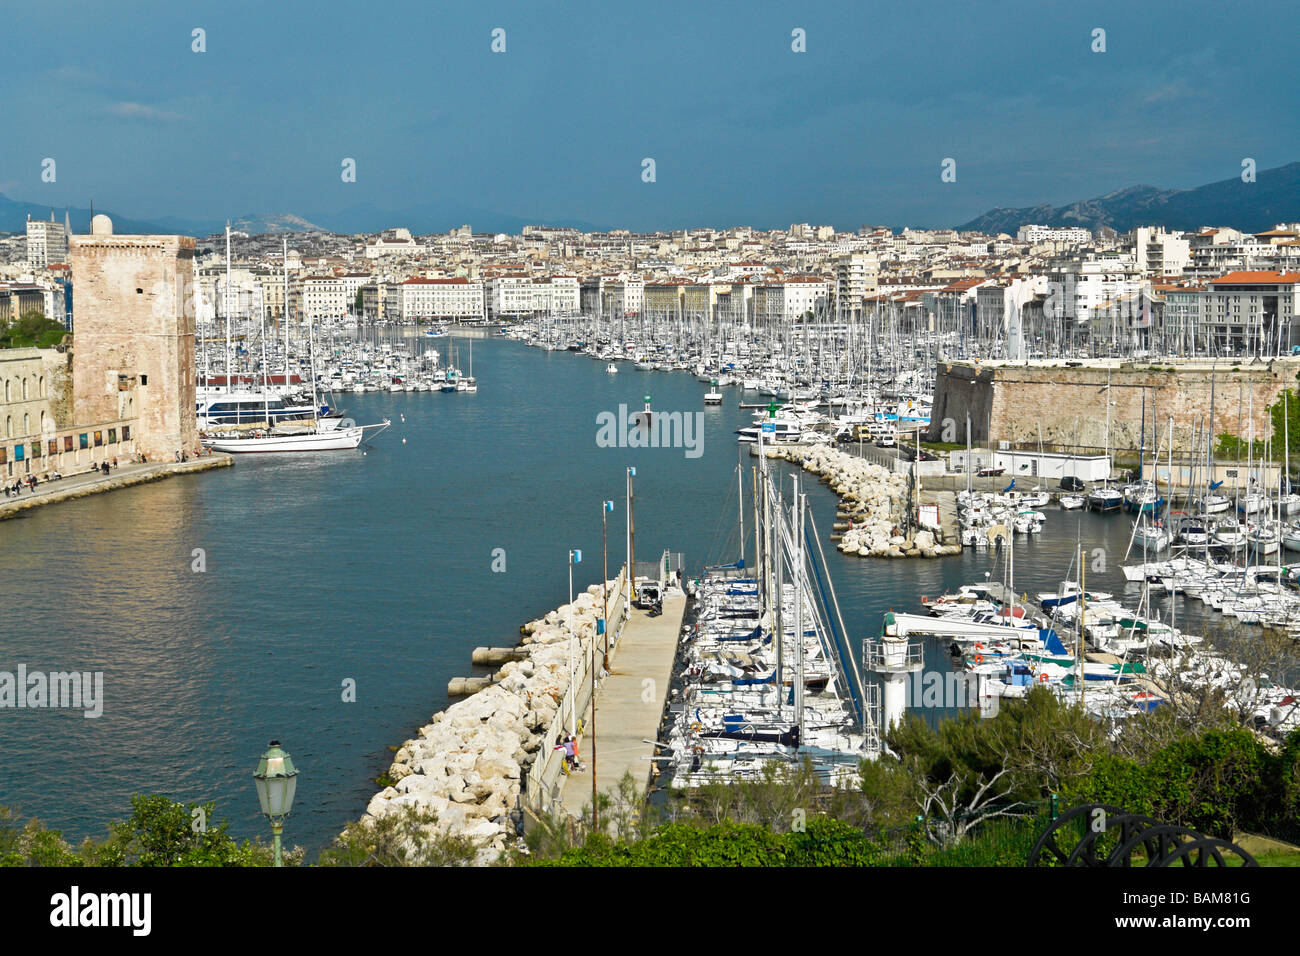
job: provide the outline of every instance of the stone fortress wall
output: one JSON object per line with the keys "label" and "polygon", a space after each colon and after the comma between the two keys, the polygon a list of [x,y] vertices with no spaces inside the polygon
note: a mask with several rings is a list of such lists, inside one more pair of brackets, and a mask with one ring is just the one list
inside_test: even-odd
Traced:
{"label": "stone fortress wall", "polygon": [[1213,412],[1212,434],[1248,436],[1252,427],[1257,440],[1273,433],[1267,407],[1277,402],[1283,389],[1300,386],[1300,360],[1284,359],[1266,363],[1183,363],[1172,365],[1096,362],[1073,367],[1061,362],[1004,364],[941,363],[937,372],[929,440],[964,442],[969,413],[972,443],[986,446],[1005,441],[1015,444],[1104,449],[1134,450],[1142,446],[1142,421],[1146,416],[1145,446],[1150,454],[1155,436],[1167,451],[1169,418],[1173,418],[1173,446],[1176,454],[1194,449],[1203,455],[1207,424]]}

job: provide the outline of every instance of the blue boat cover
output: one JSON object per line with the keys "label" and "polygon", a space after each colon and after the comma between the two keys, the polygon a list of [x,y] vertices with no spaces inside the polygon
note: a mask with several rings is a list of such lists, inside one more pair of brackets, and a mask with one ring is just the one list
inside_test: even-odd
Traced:
{"label": "blue boat cover", "polygon": [[1065,655],[1068,653],[1054,630],[1050,628],[1039,628],[1039,638],[1048,652],[1055,655]]}

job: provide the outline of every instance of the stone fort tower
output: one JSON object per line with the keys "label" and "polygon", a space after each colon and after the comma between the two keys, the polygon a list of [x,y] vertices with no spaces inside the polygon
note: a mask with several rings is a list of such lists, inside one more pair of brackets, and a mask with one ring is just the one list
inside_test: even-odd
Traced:
{"label": "stone fort tower", "polygon": [[178,450],[194,456],[200,449],[196,420],[195,327],[193,308],[186,308],[193,280],[194,238],[176,235],[113,235],[108,217],[96,216],[91,235],[68,238],[76,308],[73,366],[73,400],[75,421],[88,424],[134,418],[136,447],[152,460],[173,460]]}

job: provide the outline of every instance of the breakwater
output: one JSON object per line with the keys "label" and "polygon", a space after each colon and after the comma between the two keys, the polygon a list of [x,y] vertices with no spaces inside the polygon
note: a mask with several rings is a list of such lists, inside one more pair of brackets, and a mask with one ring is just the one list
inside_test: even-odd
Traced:
{"label": "breakwater", "polygon": [[484,688],[444,709],[399,748],[387,773],[391,783],[369,801],[366,813],[374,818],[410,806],[436,813],[435,829],[442,834],[469,838],[481,847],[478,863],[490,863],[522,829],[525,804],[535,812],[547,811],[562,768],[555,742],[559,733],[578,728],[591,697],[593,649],[598,681],[605,638],[597,633],[607,597],[610,617],[609,641],[616,642],[623,621],[625,573],[614,580],[590,586],[573,601],[523,625],[517,652],[498,669]]}
{"label": "breakwater", "polygon": [[833,539],[840,552],[867,557],[940,557],[960,553],[962,547],[953,527],[946,533],[942,527],[918,528],[907,520],[910,478],[881,466],[826,446],[795,445],[764,448],[766,457],[788,461],[817,476],[837,494],[840,504]]}

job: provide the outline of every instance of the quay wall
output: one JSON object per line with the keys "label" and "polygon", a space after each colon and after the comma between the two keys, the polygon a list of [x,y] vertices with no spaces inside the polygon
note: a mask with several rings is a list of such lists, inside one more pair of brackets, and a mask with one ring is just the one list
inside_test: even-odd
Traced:
{"label": "quay wall", "polygon": [[[16,498],[0,498],[0,521],[13,517],[29,509],[85,496],[165,479],[174,475],[195,473],[234,465],[233,457],[222,453],[213,453],[187,462],[161,462],[129,466],[125,472],[112,472],[107,476],[88,481],[48,484],[38,486],[38,493],[21,495]],[[97,461],[103,461],[107,456],[97,455]]]}
{"label": "quay wall", "polygon": [[1136,452],[1142,445],[1142,424],[1145,405],[1147,452],[1153,449],[1153,432],[1166,451],[1169,417],[1173,417],[1174,452],[1203,451],[1207,424],[1213,411],[1212,434],[1248,435],[1252,426],[1257,440],[1273,432],[1267,407],[1277,402],[1283,388],[1297,388],[1300,360],[1284,359],[1267,363],[1150,365],[1110,362],[1071,367],[1061,363],[1033,363],[1029,365],[944,363],[937,370],[929,440],[964,442],[969,413],[972,443],[987,445],[1002,441],[1031,446],[1041,442],[1058,450],[1088,449]]}

